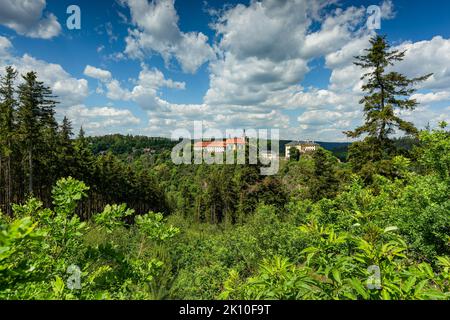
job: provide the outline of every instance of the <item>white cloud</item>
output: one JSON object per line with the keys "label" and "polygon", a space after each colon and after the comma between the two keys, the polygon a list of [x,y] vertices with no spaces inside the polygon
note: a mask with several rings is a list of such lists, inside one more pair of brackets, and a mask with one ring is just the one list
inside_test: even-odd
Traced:
{"label": "white cloud", "polygon": [[397,112],[397,114],[407,121],[413,122],[417,127],[422,129],[429,125],[432,127],[436,127],[441,121],[445,121],[450,124],[450,112],[449,108],[441,110],[438,110],[430,105],[421,105],[413,111],[405,110]]}
{"label": "white cloud", "polygon": [[418,103],[426,104],[430,103],[435,102],[447,101],[450,100],[450,91],[440,91],[440,92],[420,93],[415,94],[411,96],[412,99],[416,99]]}
{"label": "white cloud", "polygon": [[9,56],[10,54],[9,50],[12,48],[12,44],[8,38],[1,36],[0,37],[0,56]]}
{"label": "white cloud", "polygon": [[88,134],[98,135],[99,134],[115,133],[118,131],[122,131],[126,128],[131,128],[140,124],[141,122],[140,118],[136,117],[129,109],[121,109],[110,107],[88,107],[82,104],[80,105],[75,105],[64,110],[59,110],[60,113],[65,115],[73,121],[74,128],[82,126],[86,129]]}
{"label": "white cloud", "polygon": [[180,30],[178,26],[178,22],[179,18],[174,7],[174,0],[156,0],[149,3],[147,0],[121,0],[130,8],[132,23],[138,28],[130,30],[126,40],[126,46],[125,53],[132,58],[142,59],[149,53],[155,52],[160,54],[168,65],[173,57],[179,62],[184,71],[193,73],[203,64],[214,56],[213,51],[208,42],[208,37],[200,32],[193,32],[185,33]]}
{"label": "white cloud", "polygon": [[115,79],[113,79],[113,80],[106,84],[107,92],[107,96],[109,99],[116,100],[124,100],[122,101],[130,100],[131,95],[129,91],[125,89],[123,89],[119,81]]}
{"label": "white cloud", "polygon": [[287,1],[282,3],[271,0],[259,2],[251,2],[248,6],[239,4],[225,11],[214,26],[220,40],[217,46],[220,58],[210,63],[210,87],[205,96],[204,101],[209,104],[220,106],[221,105],[261,106],[272,96],[298,84],[308,71],[307,60],[301,55],[301,48],[305,38],[308,27],[311,22],[307,15],[311,1],[305,0]]}
{"label": "white cloud", "polygon": [[306,35],[305,42],[302,48],[302,55],[307,58],[321,56],[339,49],[355,37],[353,32],[361,22],[365,14],[364,8],[349,7],[346,10],[338,9],[331,15],[325,18],[321,25],[321,29],[319,31]]}
{"label": "white cloud", "polygon": [[46,0],[35,0],[31,1],[27,0],[0,0],[0,24],[8,27],[14,30],[19,34],[34,38],[50,39],[58,35],[61,31],[61,27],[55,15],[51,13],[43,13],[46,6]]}
{"label": "white cloud", "polygon": [[430,79],[423,83],[422,87],[427,89],[434,90],[448,89],[450,85],[450,39],[445,39],[441,36],[436,36],[430,40],[426,40],[413,43],[411,42],[406,42],[394,48],[407,51],[405,57],[404,61],[400,62],[395,69],[412,77],[416,77],[431,73],[434,75]]}
{"label": "white cloud", "polygon": [[265,59],[258,59],[255,57],[249,57],[245,59],[238,59],[232,54],[227,52],[224,59],[211,64],[210,86],[204,99],[206,103],[217,105],[235,104],[238,105],[252,105],[264,103],[270,96],[277,92],[296,85],[301,80],[308,71],[307,62],[302,59],[292,59],[278,62]]}
{"label": "white cloud", "polygon": [[384,0],[381,6],[381,10],[382,18],[385,19],[393,19],[396,15],[396,13],[394,9],[394,5],[392,1],[393,0]]}
{"label": "white cloud", "polygon": [[[101,134],[110,133],[127,130],[129,127],[133,128],[141,123],[141,119],[137,117],[128,109],[121,109],[110,106],[98,107],[89,107],[83,104],[84,99],[88,96],[88,82],[84,79],[78,79],[70,75],[61,65],[52,63],[37,59],[25,53],[22,57],[13,56],[9,51],[12,47],[11,42],[6,38],[0,36],[0,53],[2,50],[6,54],[0,56],[0,68],[10,65],[14,67],[21,74],[31,71],[37,72],[38,80],[43,81],[45,85],[48,85],[61,103],[57,105],[56,113],[59,120],[65,115],[73,121],[74,127],[78,127],[83,126],[89,134]],[[112,77],[108,71],[89,66],[85,70],[85,74],[94,78],[107,80]],[[165,86],[184,87],[184,84],[164,79]],[[161,75],[155,72],[156,76],[153,82],[161,81]],[[21,80],[19,76],[18,80],[19,84]]]}
{"label": "white cloud", "polygon": [[105,70],[88,65],[85,68],[84,73],[85,75],[99,80],[104,82],[110,80],[112,76],[111,77],[111,72],[107,70]]}
{"label": "white cloud", "polygon": [[149,69],[145,64],[141,64],[141,69],[136,84],[131,91],[122,87],[121,83],[117,80],[113,79],[106,84],[108,98],[114,100],[133,101],[139,104],[142,108],[147,109],[156,108],[160,105],[158,97],[158,88],[165,87],[176,89],[185,89],[185,83],[174,81],[171,79],[166,79],[161,71],[155,68]]}
{"label": "white cloud", "polygon": [[[210,63],[210,86],[204,98],[205,103],[216,105],[241,105],[245,107],[251,106],[266,109],[276,106],[280,108],[307,108],[308,106],[301,103],[301,96],[304,92],[300,84],[310,70],[308,64],[312,59],[327,55],[336,55],[328,60],[336,60],[330,63],[346,65],[348,61],[344,54],[336,54],[335,50],[340,50],[356,37],[367,38],[367,32],[359,28],[363,25],[365,8],[350,7],[344,10],[338,8],[321,17],[321,9],[335,2],[333,1],[321,1],[299,0],[282,2],[271,0],[252,2],[247,6],[240,4],[225,11],[214,27],[221,37],[218,46],[221,52],[220,58]],[[317,31],[311,32],[311,28],[315,18],[320,23]]]}
{"label": "white cloud", "polygon": [[311,110],[305,112],[301,115],[297,119],[299,123],[307,128],[310,126],[320,126],[324,125],[329,128],[348,128],[350,125],[352,120],[361,115],[359,111],[345,112],[341,112],[329,110]]}
{"label": "white cloud", "polygon": [[343,46],[336,51],[330,53],[326,55],[326,66],[331,69],[337,69],[335,68],[345,67],[352,64],[354,60],[354,57],[363,54],[364,50],[368,48],[370,44],[369,40],[371,36],[370,34],[360,37],[352,38],[351,40],[346,42]]}
{"label": "white cloud", "polygon": [[330,90],[324,89],[311,89],[306,92],[299,92],[291,96],[290,100],[286,101],[287,105],[292,106],[307,106],[307,110],[313,110],[321,108],[331,108],[335,109],[340,110],[348,109],[349,106],[354,106],[358,104],[359,96],[355,96],[354,94],[344,93],[338,93]]}

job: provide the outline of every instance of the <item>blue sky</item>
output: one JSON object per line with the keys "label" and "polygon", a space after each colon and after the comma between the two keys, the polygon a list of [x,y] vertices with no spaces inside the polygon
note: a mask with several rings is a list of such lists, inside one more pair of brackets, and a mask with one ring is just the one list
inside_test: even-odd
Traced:
{"label": "blue sky", "polygon": [[[347,141],[342,131],[352,129],[361,122],[360,89],[361,70],[352,65],[353,56],[360,54],[367,47],[368,39],[376,33],[387,34],[392,46],[407,51],[406,59],[396,69],[410,76],[433,72],[434,76],[420,87],[415,97],[422,105],[414,112],[403,112],[403,116],[420,127],[450,119],[450,2],[437,0],[431,1],[294,0],[288,1],[273,0],[253,1],[189,0],[148,0],[85,1],[81,0],[37,0],[31,3],[19,0],[0,0],[0,66],[12,64],[22,72],[34,69],[62,100],[57,112],[59,119],[67,114],[77,130],[82,124],[88,134],[127,133],[157,136],[171,136],[175,129],[193,130],[193,121],[202,121],[205,129],[239,129],[278,128],[282,138]],[[66,8],[73,3],[81,8],[81,30],[68,30]],[[381,16],[381,30],[369,30],[365,24],[369,16],[365,9],[371,5],[378,5]]]}

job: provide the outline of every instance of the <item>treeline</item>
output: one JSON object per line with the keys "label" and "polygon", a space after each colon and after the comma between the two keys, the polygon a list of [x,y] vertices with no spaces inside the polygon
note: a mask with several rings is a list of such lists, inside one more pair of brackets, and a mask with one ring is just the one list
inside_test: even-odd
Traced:
{"label": "treeline", "polygon": [[87,137],[87,140],[92,151],[96,154],[104,153],[110,151],[116,155],[124,155],[122,154],[139,156],[145,153],[158,153],[164,150],[170,150],[179,142],[166,138],[158,137],[136,136],[128,135],[115,134],[111,135],[91,137]]}
{"label": "treeline", "polygon": [[18,72],[11,67],[7,67],[0,81],[0,210],[11,215],[11,203],[22,203],[30,196],[35,196],[42,200],[46,206],[51,206],[51,188],[60,177],[72,176],[89,184],[91,188],[89,200],[80,204],[79,211],[85,217],[102,210],[105,204],[125,201],[139,213],[150,210],[167,211],[163,193],[157,189],[156,184],[151,177],[139,171],[139,174],[111,154],[95,157],[91,150],[82,128],[77,139],[72,139],[73,134],[70,120],[65,117],[60,125],[55,118],[55,107],[58,103],[50,88],[40,81],[35,72],[29,72],[22,76],[22,81],[18,81]]}

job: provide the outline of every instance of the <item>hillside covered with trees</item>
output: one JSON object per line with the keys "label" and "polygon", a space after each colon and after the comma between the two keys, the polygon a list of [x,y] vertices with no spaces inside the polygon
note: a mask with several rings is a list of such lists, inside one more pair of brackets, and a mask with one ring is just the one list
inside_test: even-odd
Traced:
{"label": "hillside covered with trees", "polygon": [[365,55],[356,58],[355,64],[365,69],[362,105],[365,117],[362,126],[346,132],[349,138],[357,140],[346,149],[336,151],[347,156],[341,162],[333,152],[323,148],[295,159],[281,161],[279,173],[273,176],[261,176],[258,165],[175,165],[170,159],[170,150],[177,143],[169,139],[123,136],[86,137],[82,128],[75,138],[71,122],[65,117],[60,125],[54,118],[57,99],[33,71],[20,77],[11,66],[1,75],[0,94],[0,299],[362,299],[450,299],[450,134],[446,122],[433,129],[419,130],[399,116],[398,110],[414,110],[418,104],[411,97],[417,85],[431,75],[410,79],[388,68],[404,58],[404,52],[393,51],[384,37],[379,36],[372,39]]}

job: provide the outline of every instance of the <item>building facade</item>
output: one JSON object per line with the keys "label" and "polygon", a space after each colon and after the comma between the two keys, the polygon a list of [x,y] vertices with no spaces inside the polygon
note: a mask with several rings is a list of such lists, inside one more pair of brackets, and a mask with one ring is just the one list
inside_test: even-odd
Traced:
{"label": "building facade", "polygon": [[295,147],[298,151],[299,149],[300,154],[312,153],[312,152],[316,151],[319,146],[318,144],[312,141],[293,141],[285,145],[285,155],[286,159],[290,159],[290,149]]}
{"label": "building facade", "polygon": [[244,150],[246,143],[244,138],[230,138],[225,140],[205,141],[199,141],[194,143],[194,152],[201,152],[205,151],[209,153],[223,153],[226,151],[231,151]]}

